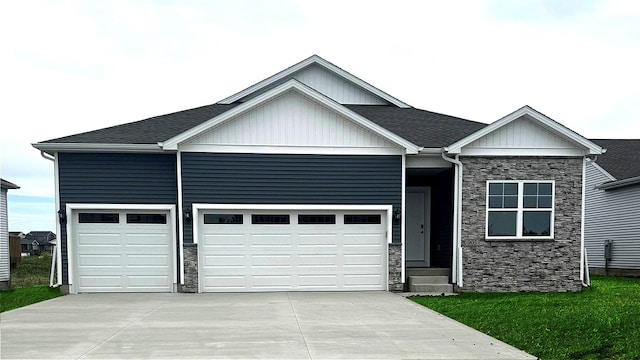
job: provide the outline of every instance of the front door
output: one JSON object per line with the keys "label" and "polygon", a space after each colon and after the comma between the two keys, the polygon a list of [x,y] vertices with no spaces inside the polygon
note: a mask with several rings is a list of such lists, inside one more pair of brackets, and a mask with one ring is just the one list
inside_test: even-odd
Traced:
{"label": "front door", "polygon": [[406,236],[405,240],[406,248],[406,261],[407,267],[430,267],[430,228],[429,224],[430,214],[430,188],[420,187],[422,188],[407,188],[406,195],[406,221],[405,226]]}

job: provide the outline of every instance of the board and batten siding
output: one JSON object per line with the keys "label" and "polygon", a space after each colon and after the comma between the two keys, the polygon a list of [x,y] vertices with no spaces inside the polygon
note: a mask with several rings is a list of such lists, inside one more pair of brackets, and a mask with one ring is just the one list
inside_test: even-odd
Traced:
{"label": "board and batten siding", "polygon": [[334,111],[325,107],[295,91],[289,91],[268,102],[257,107],[191,140],[186,144],[199,145],[266,145],[289,146],[356,147],[375,148],[398,148],[398,146],[367,129],[357,124]]}
{"label": "board and batten siding", "polygon": [[[317,155],[250,154],[194,153],[181,153],[182,175],[183,205],[186,210],[194,203],[239,204],[307,204],[392,205],[395,209],[401,206],[402,181],[402,156]],[[192,236],[193,224],[184,227],[184,242],[189,243],[193,242]],[[400,242],[400,225],[393,223],[393,242]]]}
{"label": "board and batten siding", "polygon": [[594,166],[587,162],[586,169],[585,210],[585,243],[590,267],[605,268],[604,245],[606,240],[612,240],[612,259],[609,263],[609,268],[624,269],[640,269],[640,185],[608,190],[595,189],[599,184],[612,180]]}
{"label": "board and batten siding", "polygon": [[269,86],[257,91],[242,99],[241,102],[245,102],[291,79],[295,79],[328,97],[341,104],[381,105],[389,105],[386,101],[366,90],[343,78],[319,65],[313,65],[304,68],[284,78],[280,79]]}
{"label": "board and batten siding", "polygon": [[10,279],[9,236],[8,231],[7,199],[7,189],[1,187],[0,192],[0,282],[7,282],[7,286]]}
{"label": "board and batten siding", "polygon": [[538,125],[533,121],[523,118],[512,122],[482,137],[466,146],[465,149],[508,148],[533,148],[556,149],[574,149],[575,145],[563,138]]}
{"label": "board and batten siding", "polygon": [[[58,153],[60,209],[65,209],[67,203],[83,203],[104,204],[108,203],[127,204],[177,204],[177,195],[176,154],[136,154],[114,153]],[[61,231],[61,246],[63,261],[63,283],[68,284],[67,238],[66,227],[62,226]]]}

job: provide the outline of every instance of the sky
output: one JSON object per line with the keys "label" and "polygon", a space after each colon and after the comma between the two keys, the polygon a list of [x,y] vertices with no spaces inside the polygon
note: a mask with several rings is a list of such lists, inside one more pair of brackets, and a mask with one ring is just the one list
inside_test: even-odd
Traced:
{"label": "sky", "polygon": [[640,1],[538,0],[385,1],[368,0],[274,1],[245,0],[231,1],[131,1],[38,1],[23,0],[0,2],[0,117],[0,176],[22,188],[9,191],[9,231],[55,230],[53,163],[41,157],[32,143],[214,103],[315,54],[414,107],[473,120],[490,123],[527,104],[588,138],[640,138]]}

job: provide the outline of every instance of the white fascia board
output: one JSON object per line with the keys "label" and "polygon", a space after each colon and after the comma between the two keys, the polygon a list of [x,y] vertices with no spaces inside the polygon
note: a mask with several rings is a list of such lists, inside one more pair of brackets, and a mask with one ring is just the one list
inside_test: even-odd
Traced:
{"label": "white fascia board", "polygon": [[564,126],[527,105],[521,108],[466,137],[446,147],[445,150],[450,154],[460,154],[463,147],[504,126],[526,115],[530,118],[544,125],[544,127],[553,131],[559,135],[587,149],[586,154],[595,155],[603,153],[603,149],[599,146],[575,132]]}
{"label": "white fascia board", "polygon": [[336,74],[362,88],[389,102],[390,103],[402,108],[409,108],[411,106],[388,94],[329,62],[325,60],[317,55],[314,55],[292,66],[233,95],[220,101],[219,104],[230,104],[244,97],[296,72],[313,64],[317,64]]}
{"label": "white fascia board", "polygon": [[405,150],[398,147],[386,147],[382,148],[372,147],[351,147],[329,146],[296,146],[292,145],[288,146],[258,145],[214,145],[189,144],[180,146],[180,152],[204,152],[227,153],[249,153],[272,154],[311,154],[334,155],[401,155],[405,154]]}
{"label": "white fascia board", "polygon": [[378,125],[309,87],[294,79],[292,79],[242,104],[199,125],[160,144],[166,150],[177,150],[179,144],[192,138],[241,114],[266,102],[288,91],[296,91],[316,101],[329,108],[380,136],[406,149],[406,153],[417,154],[420,148],[416,145]]}
{"label": "white fascia board", "polygon": [[157,144],[122,144],[100,143],[35,143],[31,145],[37,149],[52,155],[56,152],[163,152],[163,149]]}
{"label": "white fascia board", "polygon": [[466,156],[584,156],[588,154],[588,149],[582,150],[583,149],[553,148],[516,148],[494,147],[489,147],[487,148],[466,148],[462,149],[460,154]]}

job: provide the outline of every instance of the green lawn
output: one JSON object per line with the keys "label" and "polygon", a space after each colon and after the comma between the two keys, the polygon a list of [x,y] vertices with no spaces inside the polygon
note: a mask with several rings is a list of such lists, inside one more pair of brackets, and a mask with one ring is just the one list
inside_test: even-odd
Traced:
{"label": "green lawn", "polygon": [[61,294],[58,288],[53,289],[46,286],[38,286],[35,287],[15,289],[7,291],[0,291],[0,312],[6,311],[21,307],[35,303],[61,296]]}
{"label": "green lawn", "polygon": [[51,256],[46,253],[40,256],[31,256],[22,258],[16,269],[11,270],[11,280],[12,290],[8,291],[0,291],[0,312],[2,312],[61,296],[59,289],[52,289],[48,287],[50,278]]}
{"label": "green lawn", "polygon": [[592,279],[592,287],[586,288],[580,293],[466,293],[450,297],[416,297],[412,300],[525,351],[542,359],[640,359],[640,279],[596,276]]}

